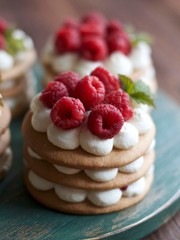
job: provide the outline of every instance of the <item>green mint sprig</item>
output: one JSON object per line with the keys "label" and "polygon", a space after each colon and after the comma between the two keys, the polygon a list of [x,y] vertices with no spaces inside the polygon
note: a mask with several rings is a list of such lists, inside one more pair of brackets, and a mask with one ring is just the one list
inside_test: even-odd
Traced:
{"label": "green mint sprig", "polygon": [[120,85],[121,83],[121,88],[126,92],[127,92],[131,99],[138,103],[138,104],[140,103],[148,105],[155,108],[154,97],[151,92],[149,86],[144,83],[143,81],[139,80],[138,80],[135,82],[133,81],[128,77],[124,75],[119,75]]}
{"label": "green mint sprig", "polygon": [[18,52],[26,50],[25,49],[24,43],[22,39],[16,39],[13,37],[13,33],[14,29],[10,28],[5,31],[4,35],[6,42],[6,51],[13,56],[15,56]]}

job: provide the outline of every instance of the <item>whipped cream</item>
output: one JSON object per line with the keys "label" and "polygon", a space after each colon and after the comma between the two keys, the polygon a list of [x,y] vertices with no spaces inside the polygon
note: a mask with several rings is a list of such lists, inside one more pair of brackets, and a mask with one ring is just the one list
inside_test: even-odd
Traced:
{"label": "whipped cream", "polygon": [[80,136],[79,138],[80,132],[80,127],[75,128],[73,129],[65,130],[58,128],[52,123],[48,126],[47,131],[47,136],[49,141],[56,146],[63,149],[73,150],[79,147],[79,142]]}
{"label": "whipped cream", "polygon": [[122,194],[122,191],[120,189],[116,188],[117,189],[113,189],[104,191],[90,191],[87,196],[88,198],[94,205],[102,207],[109,206],[116,204],[121,198]]}
{"label": "whipped cream", "polygon": [[81,59],[77,64],[76,68],[75,66],[75,71],[77,71],[81,76],[82,77],[87,76],[85,75],[90,75],[91,72],[96,68],[103,65],[101,62],[97,61],[97,62],[85,60],[83,59]]}
{"label": "whipped cream", "polygon": [[54,167],[60,172],[68,175],[72,175],[77,173],[81,171],[81,169],[76,169],[62,166],[56,165],[54,163]]}
{"label": "whipped cream", "polygon": [[113,138],[111,139],[102,139],[97,136],[93,135],[87,128],[88,127],[83,127],[80,133],[80,146],[86,151],[93,154],[103,156],[108,154],[112,151],[113,145]]}
{"label": "whipped cream", "polygon": [[142,155],[141,157],[137,159],[131,163],[126,165],[119,168],[119,171],[127,173],[133,173],[138,171],[143,165],[144,161],[144,157]]}
{"label": "whipped cream", "polygon": [[87,175],[92,179],[99,182],[105,182],[109,181],[113,179],[117,176],[118,170],[118,168],[109,168],[111,169],[99,170],[84,170],[86,174]]}
{"label": "whipped cream", "polygon": [[31,123],[34,129],[39,132],[46,132],[48,127],[50,124],[51,123],[50,114],[51,109],[49,109],[45,107],[42,107],[38,109],[33,113],[31,120]]}
{"label": "whipped cream", "polygon": [[28,150],[28,154],[32,157],[36,159],[42,159],[41,156],[40,156],[29,147],[26,149]]}
{"label": "whipped cream", "polygon": [[143,134],[147,133],[151,129],[153,125],[152,120],[149,114],[140,108],[135,108],[134,111],[133,118],[131,118],[128,122],[135,126],[137,129],[139,133],[139,134]]}
{"label": "whipped cream", "polygon": [[0,50],[0,70],[4,71],[7,70],[11,69],[13,67],[14,63],[13,57],[5,51],[4,50]]}
{"label": "whipped cream", "polygon": [[129,75],[133,72],[133,68],[132,64],[130,60],[127,56],[120,52],[113,52],[107,59],[104,63],[105,68],[107,68],[111,73],[116,75],[119,74]]}
{"label": "whipped cream", "polygon": [[41,102],[39,98],[41,94],[42,93],[38,93],[38,94],[34,96],[30,104],[30,109],[33,113],[41,108],[45,107],[44,106],[42,102]]}
{"label": "whipped cream", "polygon": [[114,147],[118,148],[119,149],[128,149],[134,146],[138,143],[139,139],[139,134],[137,129],[131,124],[127,122],[125,122],[119,133],[114,137]]}
{"label": "whipped cream", "polygon": [[133,48],[131,53],[130,58],[134,68],[136,69],[140,69],[148,67],[151,63],[151,49],[149,45],[147,43],[143,42],[139,42],[135,48]]}
{"label": "whipped cream", "polygon": [[30,182],[36,189],[45,191],[48,190],[52,189],[54,185],[53,183],[43,178],[42,178],[39,176],[34,172],[30,170],[28,174],[28,178]]}
{"label": "whipped cream", "polygon": [[143,177],[139,179],[133,183],[129,185],[128,186],[126,190],[124,191],[123,192],[123,197],[131,197],[139,195],[143,193],[145,189],[145,177]]}
{"label": "whipped cream", "polygon": [[52,66],[55,72],[56,71],[58,73],[60,72],[73,70],[75,67],[75,65],[78,59],[78,55],[76,54],[70,53],[66,53],[66,54],[54,56],[52,60]]}

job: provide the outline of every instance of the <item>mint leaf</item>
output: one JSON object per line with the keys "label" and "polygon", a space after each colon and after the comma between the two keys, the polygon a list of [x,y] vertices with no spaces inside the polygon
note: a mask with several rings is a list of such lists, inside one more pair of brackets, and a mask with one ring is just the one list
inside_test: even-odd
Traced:
{"label": "mint leaf", "polygon": [[150,93],[150,89],[148,85],[146,84],[141,80],[138,80],[134,83],[135,85],[134,91],[137,92],[143,92]]}
{"label": "mint leaf", "polygon": [[128,77],[124,75],[119,75],[120,79],[121,88],[130,95],[134,90],[134,82]]}
{"label": "mint leaf", "polygon": [[134,92],[130,97],[138,103],[146,104],[152,107],[155,107],[154,101],[151,95],[148,94],[144,92]]}

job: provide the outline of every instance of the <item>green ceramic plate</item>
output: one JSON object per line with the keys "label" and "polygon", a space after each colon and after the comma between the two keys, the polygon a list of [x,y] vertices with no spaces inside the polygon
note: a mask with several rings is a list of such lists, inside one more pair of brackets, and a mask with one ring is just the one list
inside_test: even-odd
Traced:
{"label": "green ceramic plate", "polygon": [[81,216],[66,214],[62,214],[43,207],[30,197],[23,184],[23,164],[21,127],[22,117],[14,120],[11,125],[12,135],[12,146],[14,155],[14,159],[13,165],[8,175],[4,181],[0,183],[0,239],[63,239],[61,240],[98,239],[103,238],[112,239],[133,240],[141,238],[153,231],[180,209],[180,200],[179,202],[180,193],[179,189],[180,185],[180,130],[180,108],[171,101],[167,96],[160,92],[157,101],[157,110],[152,113],[157,126],[157,147],[156,145],[157,157],[155,167],[155,178],[151,190],[145,199],[139,204],[123,211],[106,215],[90,216]]}

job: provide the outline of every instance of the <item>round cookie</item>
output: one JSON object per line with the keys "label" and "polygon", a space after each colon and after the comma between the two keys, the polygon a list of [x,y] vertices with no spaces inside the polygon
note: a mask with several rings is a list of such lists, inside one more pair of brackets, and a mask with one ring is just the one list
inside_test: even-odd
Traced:
{"label": "round cookie", "polygon": [[28,112],[25,117],[24,122],[23,120],[22,130],[25,143],[28,146],[45,160],[49,161],[50,163],[68,167],[93,169],[104,168],[109,168],[120,167],[129,163],[135,160],[143,155],[149,147],[155,135],[155,127],[153,124],[152,130],[145,134],[139,137],[139,142],[133,147],[129,149],[125,150],[120,150],[113,148],[112,152],[105,156],[96,156],[86,152],[80,147],[72,151],[68,150],[64,150],[57,147],[50,143],[45,133],[40,133],[34,130],[31,124],[32,113]]}
{"label": "round cookie", "polygon": [[76,214],[97,214],[108,213],[118,211],[134,205],[136,204],[143,199],[148,192],[152,183],[153,177],[152,175],[148,175],[146,178],[146,185],[144,193],[138,196],[125,198],[125,197],[121,198],[119,202],[116,204],[106,207],[98,207],[94,205],[89,201],[87,199],[84,201],[80,203],[76,203],[66,202],[62,200],[59,199],[55,193],[54,190],[42,191],[35,189],[31,184],[28,179],[28,171],[26,168],[25,177],[25,183],[27,188],[30,193],[37,201],[46,206],[53,209],[58,211]]}
{"label": "round cookie", "polygon": [[32,169],[37,175],[51,182],[64,185],[70,187],[85,189],[100,190],[104,190],[116,188],[120,188],[128,185],[134,182],[145,175],[146,173],[150,168],[153,163],[155,158],[155,154],[154,151],[152,151],[146,155],[144,157],[144,163],[140,170],[136,172],[132,173],[126,173],[118,172],[117,176],[112,180],[105,182],[98,182],[93,180],[89,177],[87,176],[83,170],[81,172],[74,174],[70,175],[64,174],[60,172],[51,164],[46,161],[33,158],[28,154],[27,149],[25,149],[24,154],[25,158],[28,168]]}

